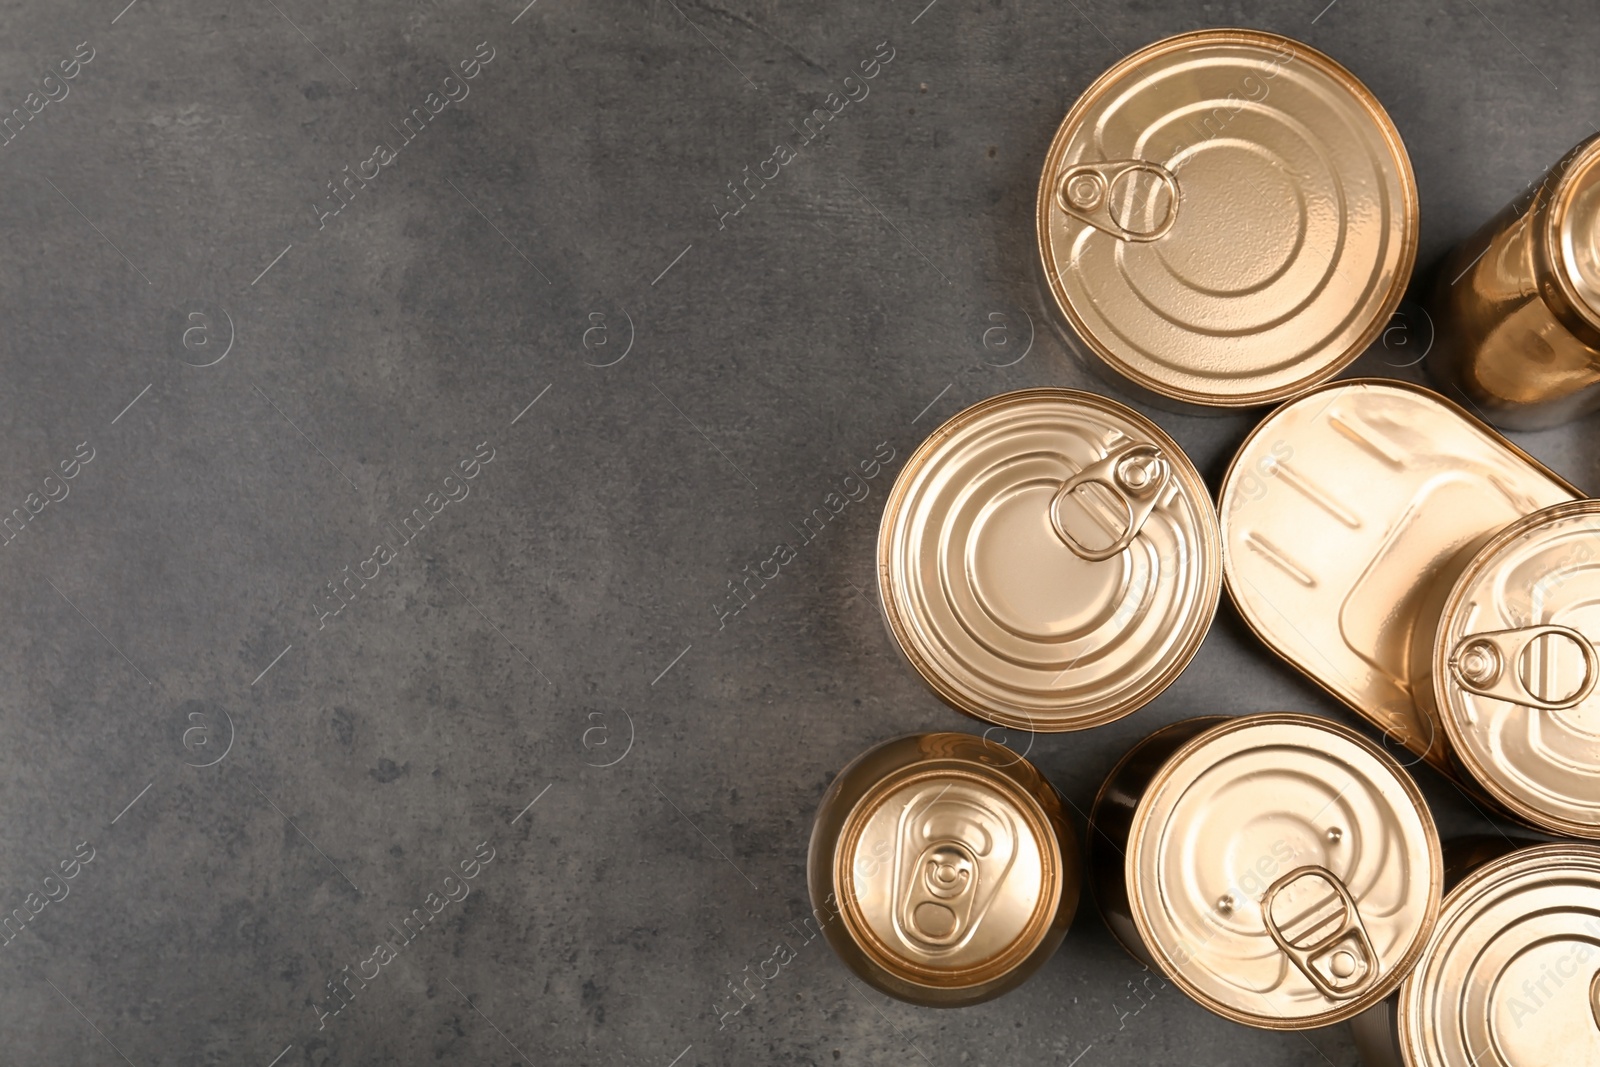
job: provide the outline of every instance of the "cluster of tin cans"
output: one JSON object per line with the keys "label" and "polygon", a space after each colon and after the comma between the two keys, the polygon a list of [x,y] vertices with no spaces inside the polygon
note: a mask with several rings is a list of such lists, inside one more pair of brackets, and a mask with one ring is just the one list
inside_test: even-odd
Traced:
{"label": "cluster of tin cans", "polygon": [[[1205,31],[1164,40],[1122,60],[1087,90],[1062,123],[1046,158],[1036,213],[1044,282],[1091,364],[1158,406],[1190,410],[1278,405],[1245,440],[1213,501],[1195,466],[1157,425],[1120,402],[1081,391],[1037,388],[990,398],[950,418],[907,461],[886,504],[877,550],[886,625],[914,669],[947,704],[988,723],[1042,733],[1088,729],[1136,711],[1172,682],[1200,648],[1223,588],[1266,645],[1398,742],[1505,815],[1564,842],[1444,842],[1405,767],[1373,740],[1320,717],[1294,713],[1189,718],[1151,734],[1110,770],[1092,809],[1085,860],[1057,792],[1028,761],[979,737],[954,732],[906,737],[871,748],[835,777],[816,818],[808,865],[811,896],[839,908],[828,939],[847,965],[878,989],[919,1005],[956,1006],[988,1000],[1027,979],[1064,938],[1085,880],[1116,939],[1205,1007],[1239,1024],[1297,1030],[1351,1019],[1369,1064],[1447,1067],[1600,1063],[1600,844],[1600,803],[1600,506],[1444,396],[1400,381],[1333,378],[1379,336],[1412,276],[1418,232],[1416,183],[1399,133],[1371,93],[1340,64],[1301,43],[1253,31]],[[1447,261],[1429,306],[1439,334],[1430,371],[1504,427],[1545,427],[1600,408],[1600,136],[1579,146]]]}

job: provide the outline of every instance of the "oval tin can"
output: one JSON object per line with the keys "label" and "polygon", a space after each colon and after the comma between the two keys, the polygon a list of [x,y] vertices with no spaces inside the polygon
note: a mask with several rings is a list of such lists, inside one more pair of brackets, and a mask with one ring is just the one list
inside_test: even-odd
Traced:
{"label": "oval tin can", "polygon": [[814,909],[838,914],[822,928],[837,955],[864,981],[888,995],[923,1006],[954,1007],[987,1001],[1019,985],[1055,951],[1069,926],[1079,898],[1080,874],[1077,840],[1054,789],[1027,760],[988,740],[958,732],[907,736],[877,745],[852,761],[832,782],[820,805],[811,836],[806,872]]}
{"label": "oval tin can", "polygon": [[1178,409],[1239,408],[1274,403],[1340,372],[1376,338],[1399,303],[1415,261],[1418,233],[1417,191],[1410,162],[1396,127],[1370,91],[1340,64],[1303,43],[1251,30],[1206,30],[1159,41],[1123,59],[1090,85],[1067,115],[1046,154],[1036,207],[1036,228],[1045,286],[1065,320],[1091,352],[1090,367],[1109,370],[1141,399]]}
{"label": "oval tin can", "polygon": [[1082,729],[1113,720],[1140,707],[1172,682],[1192,658],[1211,622],[1220,593],[1220,550],[1215,512],[1200,475],[1172,439],[1142,415],[1110,399],[1071,390],[1032,389],[996,396],[960,412],[939,428],[906,460],[886,503],[878,540],[879,587],[886,623],[901,650],[935,693],[958,710],[1002,726],[1048,732]]}
{"label": "oval tin can", "polygon": [[1243,618],[1268,647],[1407,748],[1458,780],[1431,703],[1415,696],[1414,631],[1449,585],[1462,553],[1508,524],[1539,509],[1581,497],[1579,491],[1453,403],[1422,387],[1379,379],[1349,379],[1323,385],[1274,410],[1245,440],[1224,478],[1219,500],[1225,583]]}
{"label": "oval tin can", "polygon": [[1102,786],[1090,819],[1089,870],[1099,908],[1111,929],[1135,957],[1159,969],[1203,1007],[1234,1021],[1262,1029],[1295,1030],[1323,1026],[1353,1017],[1389,997],[1416,961],[1438,914],[1443,878],[1440,842],[1423,798],[1405,771],[1379,747],[1347,728],[1312,715],[1274,713],[1231,718],[1209,717],[1179,722],[1148,737],[1125,756]]}
{"label": "oval tin can", "polygon": [[1461,391],[1496,424],[1513,429],[1537,429],[1559,424],[1600,409],[1600,134],[1576,146],[1547,173],[1531,196],[1514,200],[1443,262],[1428,304],[1437,335],[1427,366],[1436,379]]}

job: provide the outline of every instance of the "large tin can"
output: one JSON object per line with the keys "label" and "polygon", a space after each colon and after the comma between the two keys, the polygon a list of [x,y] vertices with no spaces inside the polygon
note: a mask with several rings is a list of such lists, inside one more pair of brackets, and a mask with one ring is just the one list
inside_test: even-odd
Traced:
{"label": "large tin can", "polygon": [[1033,389],[997,396],[962,411],[936,430],[907,460],[887,500],[878,541],[879,588],[887,626],[913,667],[942,699],[963,712],[1006,727],[1064,732],[1098,725],[1135,710],[1172,682],[1194,655],[1213,617],[1220,590],[1220,551],[1215,511],[1199,473],[1171,438],[1140,414],[1107,398],[1069,390]]}
{"label": "large tin can", "polygon": [[1600,138],[1600,134],[1579,144],[1547,173],[1532,195],[1512,202],[1451,254],[1442,265],[1429,304],[1437,338],[1427,364],[1438,380],[1459,389],[1496,424],[1520,430],[1548,427],[1600,409]]}
{"label": "large tin can", "polygon": [[1594,643],[1600,639],[1600,500],[1580,500],[1544,509],[1517,521],[1468,551],[1438,611],[1424,610],[1415,631],[1413,691],[1424,714],[1442,723],[1453,763],[1515,818],[1554,835],[1600,838],[1600,658]]}
{"label": "large tin can", "polygon": [[1441,590],[1448,590],[1461,554],[1508,524],[1536,510],[1580,497],[1579,491],[1454,404],[1426,389],[1394,381],[1352,379],[1324,385],[1282,406],[1263,420],[1242,445],[1224,478],[1219,500],[1225,581],[1231,597],[1252,630],[1273,650],[1384,731],[1386,735],[1458,779],[1431,702],[1414,690],[1414,679],[1431,668],[1431,655],[1415,663],[1416,627],[1436,614]]}
{"label": "large tin can", "polygon": [[1423,799],[1406,772],[1379,747],[1345,727],[1307,714],[1275,713],[1232,718],[1208,717],[1179,722],[1152,735],[1124,756],[1100,790],[1089,824],[1089,872],[1098,906],[1114,934],[1135,957],[1157,968],[1201,1005],[1233,1021],[1265,1029],[1288,1030],[1323,1026],[1358,1015],[1391,994],[1416,961],[1438,914],[1443,876],[1439,839]]}
{"label": "large tin can", "polygon": [[807,874],[814,911],[838,918],[823,925],[829,944],[858,977],[887,994],[921,1006],[953,1007],[986,1001],[1020,984],[1056,950],[1070,924],[1079,897],[1080,875],[1077,840],[1054,789],[1028,761],[985,739],[957,732],[908,736],[875,746],[854,760],[833,780],[820,805],[810,841]]}
{"label": "large tin can", "polygon": [[1085,361],[1149,402],[1180,409],[1249,407],[1276,402],[1341,371],[1377,337],[1401,299],[1415,260],[1418,231],[1417,196],[1411,165],[1396,127],[1368,89],[1340,64],[1305,44],[1257,30],[1206,30],[1164,39],[1123,59],[1091,84],[1067,115],[1048,150],[1037,197],[1036,224],[1043,278],[1054,304],[1091,354]]}

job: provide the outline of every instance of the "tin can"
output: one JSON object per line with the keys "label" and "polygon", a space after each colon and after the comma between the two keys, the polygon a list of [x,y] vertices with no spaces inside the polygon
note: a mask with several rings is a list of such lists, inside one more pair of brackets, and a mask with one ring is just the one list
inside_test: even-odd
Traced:
{"label": "tin can", "polygon": [[822,926],[832,948],[859,978],[890,996],[928,1007],[954,1007],[987,1001],[1017,986],[1042,965],[1060,944],[1075,912],[1080,888],[1078,845],[1057,793],[1031,763],[1003,747],[964,733],[936,733],[904,737],[877,745],[854,760],[832,782],[821,803],[811,835],[807,871],[814,912],[838,919]]}
{"label": "tin can", "polygon": [[1166,38],[1123,59],[1091,84],[1067,115],[1046,154],[1037,202],[1036,225],[1044,283],[1064,319],[1093,355],[1086,361],[1149,402],[1182,410],[1273,404],[1340,372],[1376,338],[1400,301],[1415,260],[1418,232],[1417,192],[1410,162],[1396,127],[1369,90],[1340,64],[1299,41],[1252,30],[1208,30]]}
{"label": "tin can", "polygon": [[1428,303],[1437,338],[1428,358],[1429,371],[1440,381],[1461,391],[1496,424],[1512,429],[1536,429],[1555,425],[1600,409],[1600,134],[1579,144],[1548,172],[1532,195],[1512,202],[1446,258]]}
{"label": "tin can", "polygon": [[1202,1006],[1230,1020],[1263,1029],[1298,1030],[1327,1025],[1358,1015],[1391,994],[1418,958],[1438,914],[1443,878],[1440,842],[1422,796],[1402,767],[1379,747],[1347,728],[1307,714],[1275,713],[1232,718],[1208,717],[1183,721],[1153,734],[1127,754],[1103,784],[1090,819],[1089,870],[1099,908],[1111,930],[1135,957],[1158,969]]}
{"label": "tin can", "polygon": [[1225,475],[1219,499],[1224,575],[1230,596],[1253,631],[1274,651],[1404,746],[1455,778],[1443,730],[1413,688],[1415,629],[1453,577],[1452,566],[1463,551],[1528,513],[1582,496],[1579,491],[1456,405],[1428,390],[1396,381],[1352,379],[1324,385],[1276,409],[1248,436]]}
{"label": "tin can", "polygon": [[1176,443],[1152,422],[1122,404],[1090,393],[1036,388],[1002,395],[976,404],[944,423],[908,458],[887,500],[878,541],[879,587],[886,623],[901,650],[935,693],[958,710],[1003,726],[1042,731],[1072,731],[1105,723],[1137,709],[1172,682],[1194,655],[1212,620],[1220,593],[1220,545],[1214,508],[1201,477]]}
{"label": "tin can", "polygon": [[1600,639],[1600,500],[1579,500],[1543,509],[1512,524],[1463,554],[1467,558],[1437,613],[1424,613],[1416,629],[1413,691],[1425,714],[1442,722],[1453,763],[1516,819],[1552,834],[1600,839],[1600,657],[1594,643]]}

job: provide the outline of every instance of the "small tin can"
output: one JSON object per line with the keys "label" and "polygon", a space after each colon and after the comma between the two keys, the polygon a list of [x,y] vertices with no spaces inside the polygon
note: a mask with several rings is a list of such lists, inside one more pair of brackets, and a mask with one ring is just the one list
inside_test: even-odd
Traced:
{"label": "small tin can", "polygon": [[1064,319],[1091,352],[1090,367],[1110,370],[1141,399],[1178,410],[1251,407],[1276,402],[1340,372],[1376,338],[1400,301],[1415,261],[1418,233],[1417,193],[1410,162],[1395,125],[1368,89],[1339,63],[1298,41],[1254,30],[1206,30],[1165,39],[1128,56],[1092,83],[1069,112],[1049,148],[1037,196],[1036,225],[1044,283]]}
{"label": "small tin can", "polygon": [[1515,200],[1445,259],[1428,305],[1437,336],[1427,361],[1431,373],[1441,382],[1459,389],[1496,424],[1516,430],[1549,427],[1600,409],[1600,134],[1579,144],[1548,172],[1532,195]]}
{"label": "small tin can", "polygon": [[1296,1030],[1328,1025],[1358,1015],[1390,995],[1415,963],[1438,915],[1443,878],[1440,842],[1422,796],[1402,767],[1379,747],[1347,728],[1307,714],[1275,713],[1232,718],[1210,717],[1182,721],[1149,736],[1122,759],[1099,791],[1090,820],[1088,866],[1098,906],[1112,931],[1135,957],[1158,969],[1201,1005],[1230,1020],[1263,1029]]}
{"label": "small tin can", "polygon": [[1541,508],[1579,498],[1579,491],[1456,405],[1428,390],[1397,381],[1350,379],[1324,385],[1283,405],[1261,422],[1243,444],[1226,474],[1219,497],[1224,576],[1231,597],[1252,630],[1275,652],[1437,769],[1456,777],[1438,720],[1414,693],[1415,630],[1450,582],[1453,560],[1492,533]]}
{"label": "small tin can", "polygon": [[1120,403],[1085,392],[1036,388],[997,396],[962,411],[936,430],[906,461],[886,504],[878,541],[879,588],[887,626],[911,664],[939,696],[958,710],[1002,726],[1041,731],[1074,731],[1110,721],[1141,707],[1174,680],[1194,655],[1213,617],[1220,592],[1220,546],[1215,512],[1201,477],[1176,443],[1152,422]]}
{"label": "small tin can", "polygon": [[852,971],[876,989],[907,1002],[932,1007],[954,1007],[987,1001],[1017,986],[1047,960],[1061,942],[1076,910],[1080,885],[1078,845],[1057,793],[1032,764],[1004,747],[964,733],[936,733],[904,737],[877,745],[852,761],[832,782],[820,805],[811,836],[807,872],[814,912],[838,917],[822,926],[831,946]]}
{"label": "small tin can", "polygon": [[1440,612],[1425,614],[1417,626],[1413,690],[1424,713],[1441,720],[1454,763],[1515,818],[1554,835],[1600,838],[1600,662],[1594,642],[1600,638],[1600,500],[1580,500],[1550,507],[1518,520],[1467,553],[1468,561],[1450,587]]}

